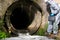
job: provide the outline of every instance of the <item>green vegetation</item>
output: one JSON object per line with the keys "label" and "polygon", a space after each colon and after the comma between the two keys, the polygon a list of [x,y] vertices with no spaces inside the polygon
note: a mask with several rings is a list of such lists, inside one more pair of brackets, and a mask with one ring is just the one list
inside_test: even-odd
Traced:
{"label": "green vegetation", "polygon": [[45,31],[45,33],[48,27],[48,23],[47,22],[44,29]]}
{"label": "green vegetation", "polygon": [[5,32],[1,30],[0,31],[0,39],[10,37],[10,34]]}
{"label": "green vegetation", "polygon": [[42,36],[44,36],[45,30],[41,28],[37,31],[37,33],[35,34]]}
{"label": "green vegetation", "polygon": [[3,33],[3,28],[2,28],[4,24],[3,21],[3,19],[1,19],[0,22],[0,39],[5,38],[6,38],[6,35],[4,31]]}
{"label": "green vegetation", "polygon": [[6,33],[3,28],[4,23],[3,19],[0,19],[0,39],[5,38],[9,36],[10,35]]}
{"label": "green vegetation", "polygon": [[43,28],[39,28],[39,29],[36,33],[36,35],[45,36],[45,33],[47,29],[48,25],[49,24],[46,24],[44,30]]}
{"label": "green vegetation", "polygon": [[1,31],[0,32],[0,39],[5,38],[7,37],[6,33]]}
{"label": "green vegetation", "polygon": [[4,25],[3,20],[4,19],[0,19],[0,28]]}

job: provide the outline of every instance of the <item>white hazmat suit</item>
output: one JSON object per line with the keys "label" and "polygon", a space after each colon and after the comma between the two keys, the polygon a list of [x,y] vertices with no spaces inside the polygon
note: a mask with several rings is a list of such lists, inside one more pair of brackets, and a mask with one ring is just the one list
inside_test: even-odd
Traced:
{"label": "white hazmat suit", "polygon": [[[53,34],[57,34],[58,32],[58,25],[60,21],[60,8],[58,4],[54,2],[56,1],[52,0],[48,0],[46,1],[50,4],[50,8],[51,12],[48,18],[48,25],[47,32],[50,34],[53,30]],[[54,22],[51,20],[54,19]],[[51,17],[52,17],[52,18],[51,19]]]}

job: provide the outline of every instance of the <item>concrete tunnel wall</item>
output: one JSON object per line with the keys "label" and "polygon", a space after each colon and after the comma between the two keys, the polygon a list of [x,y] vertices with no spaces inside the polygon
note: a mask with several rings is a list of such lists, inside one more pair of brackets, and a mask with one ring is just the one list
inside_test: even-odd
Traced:
{"label": "concrete tunnel wall", "polygon": [[[35,33],[41,27],[41,28],[44,28],[45,25],[47,23],[47,16],[46,15],[47,14],[47,11],[46,11],[46,5],[43,0],[37,0],[36,2],[35,0],[32,1],[35,2],[36,4],[38,4],[39,7],[38,8],[34,6],[33,4],[31,4],[28,2],[26,4],[24,3],[25,1],[22,1],[22,0],[18,1],[18,0],[9,0],[9,1],[8,0],[2,0],[0,1],[1,5],[0,5],[2,9],[0,10],[1,13],[0,14],[1,19],[4,19],[5,18],[5,22],[6,22],[8,29],[10,26],[14,32],[14,30],[17,30],[17,29],[20,30],[20,29],[25,29],[26,28],[29,31],[30,34]],[[22,24],[24,23],[25,24],[26,23],[26,25],[25,25],[26,27],[18,27],[16,28],[16,25],[14,24],[14,22],[11,21],[14,21],[14,18],[12,17],[12,14],[14,17],[17,17],[18,16],[18,17],[20,17],[20,18],[16,18],[16,19],[26,18],[26,20],[24,21],[24,22],[22,21],[23,22]],[[16,14],[16,12],[21,13],[21,12],[19,12],[20,9],[22,10],[23,9],[24,10],[25,15],[22,14],[19,14],[19,16]],[[39,7],[42,9],[40,10]],[[23,6],[23,8],[20,7]],[[2,18],[3,16],[4,18]],[[19,22],[19,20],[17,20]],[[14,25],[15,25],[15,28]],[[2,5],[2,4],[4,4]],[[17,11],[17,10],[19,10]],[[41,11],[42,10],[42,12]],[[30,13],[28,14],[28,13]],[[43,14],[43,16],[42,15]],[[4,15],[6,15],[4,16]],[[41,17],[43,17],[41,18]],[[22,20],[24,20],[22,19]],[[21,20],[20,21],[21,22]],[[19,8],[20,8],[20,9]],[[15,9],[16,9],[16,10]],[[15,13],[15,14],[14,13]],[[16,16],[17,15],[17,16]],[[22,15],[22,16],[21,16]],[[24,16],[24,17],[23,16]],[[27,20],[27,21],[26,20]],[[25,21],[26,21],[26,22]],[[20,26],[20,25],[19,25]],[[27,25],[27,26],[26,25]],[[18,29],[19,28],[19,29]]]}

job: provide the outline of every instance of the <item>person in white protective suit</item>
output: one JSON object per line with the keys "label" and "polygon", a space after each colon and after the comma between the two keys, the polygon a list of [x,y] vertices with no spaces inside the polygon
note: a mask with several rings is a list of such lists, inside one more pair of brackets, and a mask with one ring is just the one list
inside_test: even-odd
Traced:
{"label": "person in white protective suit", "polygon": [[[58,32],[58,25],[60,21],[60,9],[58,4],[57,3],[56,4],[54,0],[48,0],[46,1],[50,8],[50,10],[48,20],[48,24],[47,33],[50,34],[53,32],[53,33],[55,36]],[[48,7],[48,6],[47,5],[47,7]],[[48,11],[48,10],[47,9],[47,11]]]}

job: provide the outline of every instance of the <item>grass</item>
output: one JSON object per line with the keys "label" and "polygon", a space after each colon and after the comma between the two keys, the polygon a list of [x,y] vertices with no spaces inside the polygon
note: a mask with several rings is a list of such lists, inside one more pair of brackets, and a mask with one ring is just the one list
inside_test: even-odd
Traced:
{"label": "grass", "polygon": [[44,36],[45,30],[40,28],[37,32],[36,34],[42,36]]}
{"label": "grass", "polygon": [[0,19],[0,39],[5,38],[6,38],[6,34],[3,30],[2,26],[4,25],[3,20],[4,19]]}
{"label": "grass", "polygon": [[0,19],[0,39],[4,38],[9,37],[9,34],[6,33],[3,28],[4,23],[3,19]]}
{"label": "grass", "polygon": [[3,31],[0,31],[0,40],[4,39],[8,37],[9,37],[11,36],[7,33]]}
{"label": "grass", "polygon": [[45,33],[47,29],[48,25],[47,23],[44,28],[43,30],[43,28],[39,28],[39,29],[36,33],[36,35],[45,36]]}
{"label": "grass", "polygon": [[1,31],[0,32],[0,39],[5,38],[7,37],[6,33]]}

